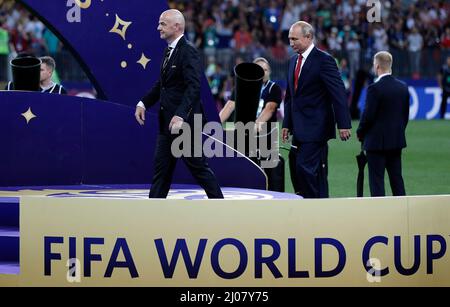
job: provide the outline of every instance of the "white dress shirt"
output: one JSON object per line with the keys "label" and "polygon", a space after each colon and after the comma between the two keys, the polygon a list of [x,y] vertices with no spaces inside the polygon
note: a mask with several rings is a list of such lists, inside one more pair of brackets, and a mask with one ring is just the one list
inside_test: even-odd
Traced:
{"label": "white dress shirt", "polygon": [[302,64],[300,68],[299,76],[300,76],[302,69],[305,63],[307,58],[310,54],[315,46],[313,43],[308,48],[307,50],[306,50],[301,54],[303,59],[302,60]]}
{"label": "white dress shirt", "polygon": [[380,81],[383,77],[393,74],[391,73],[385,73],[381,75],[376,79],[375,83],[376,82]]}

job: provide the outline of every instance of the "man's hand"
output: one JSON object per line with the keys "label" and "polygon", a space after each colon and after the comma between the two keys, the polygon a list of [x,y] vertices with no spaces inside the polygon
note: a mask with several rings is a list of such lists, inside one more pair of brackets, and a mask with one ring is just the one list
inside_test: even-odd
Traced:
{"label": "man's hand", "polygon": [[286,143],[288,141],[289,137],[289,129],[285,128],[283,128],[282,131],[282,139],[283,143]]}
{"label": "man's hand", "polygon": [[135,113],[135,117],[139,124],[142,126],[145,124],[145,109],[141,107],[137,106],[136,109]]}
{"label": "man's hand", "polygon": [[172,131],[174,130],[175,132],[179,131],[182,127],[183,122],[184,122],[183,118],[182,118],[178,116],[174,116],[169,124],[169,131],[173,132]]}
{"label": "man's hand", "polygon": [[339,131],[340,137],[342,141],[346,141],[350,139],[351,135],[351,130],[349,129],[339,129]]}
{"label": "man's hand", "polygon": [[261,133],[262,129],[264,124],[267,124],[263,122],[255,122],[254,131],[257,134]]}

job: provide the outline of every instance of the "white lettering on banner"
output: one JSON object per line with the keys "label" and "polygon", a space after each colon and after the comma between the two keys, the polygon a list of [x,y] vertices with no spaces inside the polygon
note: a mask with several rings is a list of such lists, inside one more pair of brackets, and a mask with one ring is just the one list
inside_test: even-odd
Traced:
{"label": "white lettering on banner", "polygon": [[410,106],[409,119],[413,120],[414,119],[415,119],[418,113],[419,109],[419,101],[417,93],[414,87],[410,86],[409,85],[408,89],[411,97],[412,103]]}
{"label": "white lettering on banner", "polygon": [[433,100],[432,109],[428,112],[426,114],[426,119],[433,119],[437,116],[439,112],[442,94],[442,89],[435,87],[426,87],[425,89],[425,93],[428,94],[432,94],[433,96]]}

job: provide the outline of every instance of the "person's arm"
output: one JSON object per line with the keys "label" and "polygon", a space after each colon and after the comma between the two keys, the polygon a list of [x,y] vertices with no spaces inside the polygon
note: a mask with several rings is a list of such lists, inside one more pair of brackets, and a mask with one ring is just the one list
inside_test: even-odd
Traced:
{"label": "person's arm", "polygon": [[321,64],[320,71],[321,78],[323,81],[329,93],[329,95],[332,99],[332,102],[336,120],[341,140],[345,141],[349,139],[351,135],[351,123],[350,114],[346,97],[345,87],[340,74],[335,60],[330,56],[326,56],[324,60]]}
{"label": "person's arm", "polygon": [[266,104],[260,115],[256,120],[256,123],[263,123],[268,121],[273,115],[276,111],[278,107],[278,105],[276,102],[272,102],[272,101]]}
{"label": "person's arm", "polygon": [[378,101],[376,95],[376,91],[374,86],[369,86],[367,92],[365,105],[363,113],[357,131],[357,136],[360,141],[364,140],[365,136],[370,128],[372,127],[375,122],[378,106]]}
{"label": "person's arm", "polygon": [[161,84],[159,79],[152,88],[141,100],[141,101],[143,104],[144,110],[149,108],[155,104],[160,98],[160,92]]}
{"label": "person's arm", "polygon": [[410,99],[410,97],[409,90],[406,90],[405,101],[404,115],[405,127],[406,127],[409,121]]}
{"label": "person's arm", "polygon": [[220,120],[222,124],[229,119],[230,115],[232,114],[235,109],[235,101],[229,99],[219,114]]}
{"label": "person's arm", "polygon": [[256,122],[257,124],[262,123],[264,123],[270,120],[274,114],[276,114],[278,108],[282,100],[282,94],[281,89],[277,84],[273,83],[266,98],[266,103],[260,115],[257,119]]}
{"label": "person's arm", "polygon": [[282,128],[282,140],[284,143],[288,141],[289,137],[289,134],[292,130],[291,106],[290,90],[289,85],[289,80],[288,82],[284,102],[284,116]]}

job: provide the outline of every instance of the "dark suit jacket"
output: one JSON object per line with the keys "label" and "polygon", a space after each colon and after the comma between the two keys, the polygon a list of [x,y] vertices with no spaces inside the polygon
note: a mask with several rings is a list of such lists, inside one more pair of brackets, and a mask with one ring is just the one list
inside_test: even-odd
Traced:
{"label": "dark suit jacket", "polygon": [[200,95],[200,89],[202,68],[199,51],[189,42],[183,36],[173,51],[168,63],[164,70],[161,63],[161,71],[159,79],[150,91],[142,100],[147,109],[159,101],[160,103],[159,119],[160,133],[169,134],[168,126],[174,115],[181,117],[187,124],[193,124],[194,114],[203,114],[202,109]]}
{"label": "dark suit jacket", "polygon": [[351,129],[351,122],[344,85],[335,61],[333,57],[326,53],[314,47],[303,66],[298,83],[298,87],[296,92],[294,92],[294,74],[297,58],[297,54],[290,59],[289,66],[288,84],[285,99],[285,116],[283,124],[283,128],[288,128],[293,134],[295,142],[323,142],[336,137],[336,122],[339,129]]}
{"label": "dark suit jacket", "polygon": [[365,150],[374,151],[380,151],[406,148],[405,130],[409,119],[409,105],[410,97],[407,85],[393,77],[389,75],[368,87],[366,102],[365,106],[357,132],[358,138],[364,140],[363,146]]}

